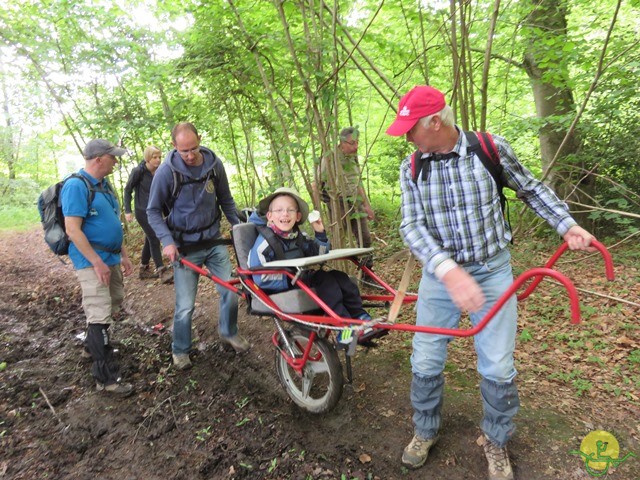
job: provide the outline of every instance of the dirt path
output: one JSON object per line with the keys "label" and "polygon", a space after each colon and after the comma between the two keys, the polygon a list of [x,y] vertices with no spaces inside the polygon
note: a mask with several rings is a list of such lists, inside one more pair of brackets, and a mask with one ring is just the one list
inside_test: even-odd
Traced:
{"label": "dirt path", "polygon": [[[23,479],[331,479],[448,479],[485,479],[487,466],[477,441],[481,411],[471,343],[462,340],[451,353],[452,365],[447,370],[447,388],[441,439],[425,467],[412,473],[400,465],[400,453],[412,436],[411,410],[408,398],[410,379],[410,335],[400,333],[387,336],[379,349],[359,352],[354,361],[354,379],[335,410],[323,416],[309,416],[292,405],[277,382],[270,338],[273,329],[271,320],[246,316],[241,302],[240,328],[255,347],[241,357],[220,349],[216,329],[217,296],[212,283],[203,278],[194,319],[197,350],[192,371],[177,374],[170,365],[170,333],[155,334],[150,327],[162,321],[169,328],[173,309],[173,287],[133,278],[126,279],[128,319],[113,329],[126,379],[136,384],[137,394],[121,401],[95,393],[88,363],[80,358],[80,343],[75,337],[84,327],[79,290],[71,266],[65,266],[46,251],[39,231],[0,237],[0,364],[7,363],[0,373],[0,478]],[[615,433],[623,452],[632,451],[640,455],[638,408],[605,398],[575,399],[575,393],[541,386],[521,368],[523,406],[518,417],[518,430],[509,448],[518,479],[591,479],[577,455],[570,454],[589,431],[599,428]],[[628,480],[640,478],[640,459],[632,459],[608,474],[610,479]]]}

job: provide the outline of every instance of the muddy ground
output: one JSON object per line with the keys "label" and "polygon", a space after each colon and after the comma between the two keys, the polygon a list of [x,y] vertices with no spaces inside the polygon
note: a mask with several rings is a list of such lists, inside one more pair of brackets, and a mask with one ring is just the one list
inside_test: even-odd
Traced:
{"label": "muddy ground", "polygon": [[[486,479],[486,464],[478,440],[481,411],[471,339],[456,341],[451,349],[441,438],[424,468],[408,472],[400,463],[401,451],[412,437],[411,410],[409,402],[411,335],[396,332],[383,339],[379,348],[359,351],[354,360],[354,383],[347,386],[336,409],[317,417],[301,411],[287,398],[277,380],[271,343],[272,320],[247,316],[241,300],[240,329],[254,346],[248,354],[239,356],[220,348],[216,328],[217,296],[210,280],[202,278],[194,322],[197,351],[192,371],[176,372],[170,364],[170,328],[173,309],[173,287],[133,276],[126,280],[128,318],[113,327],[125,379],[135,384],[136,394],[124,400],[97,394],[77,336],[84,330],[79,288],[71,267],[63,265],[47,251],[38,229],[29,232],[0,235],[0,478],[23,479],[384,479]],[[590,479],[580,458],[569,451],[578,450],[583,436],[595,429],[607,430],[618,438],[621,454],[634,451],[638,456],[609,471],[607,479],[628,480],[640,478],[639,340],[638,307],[585,298],[594,333],[600,326],[604,336],[601,359],[592,363],[594,377],[577,384],[574,365],[585,365],[599,344],[593,339],[576,338],[563,305],[549,314],[554,320],[539,327],[535,320],[558,294],[522,307],[518,353],[522,407],[517,419],[518,429],[509,448],[517,479]],[[639,301],[637,264],[616,269],[624,283],[607,287],[599,281],[601,263],[592,269],[569,265],[580,272],[584,287]],[[402,266],[392,259],[378,269],[397,285]],[[412,322],[411,310],[404,308],[401,321]],[[158,333],[150,327],[163,322],[166,331]],[[585,348],[570,350],[579,339]]]}

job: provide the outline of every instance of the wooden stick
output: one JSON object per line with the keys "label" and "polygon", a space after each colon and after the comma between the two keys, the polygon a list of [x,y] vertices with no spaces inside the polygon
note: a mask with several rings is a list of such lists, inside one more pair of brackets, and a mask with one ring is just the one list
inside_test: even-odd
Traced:
{"label": "wooden stick", "polygon": [[39,390],[46,402],[51,411],[56,419],[60,425],[64,427],[65,426],[57,414],[54,408],[50,402],[46,394],[43,389],[39,386]]}
{"label": "wooden stick", "polygon": [[409,257],[407,260],[406,266],[399,286],[391,306],[387,320],[387,323],[395,323],[404,299],[416,261],[416,259],[413,254],[409,250]]}
{"label": "wooden stick", "polygon": [[[575,287],[577,291],[583,292],[592,295],[622,303],[637,307],[640,307],[640,304],[635,302],[631,301],[618,297],[608,295],[594,291],[581,288]],[[553,279],[549,279],[553,284],[557,286],[562,286],[562,284]]]}

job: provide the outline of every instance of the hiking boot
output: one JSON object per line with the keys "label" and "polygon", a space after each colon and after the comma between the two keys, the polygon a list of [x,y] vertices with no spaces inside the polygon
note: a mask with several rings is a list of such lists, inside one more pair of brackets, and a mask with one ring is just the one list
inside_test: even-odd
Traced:
{"label": "hiking boot", "polygon": [[481,438],[479,443],[484,440],[483,446],[485,455],[488,462],[489,480],[513,480],[514,478],[513,472],[510,463],[506,447],[500,447],[491,442],[484,434]]}
{"label": "hiking boot", "polygon": [[159,276],[161,284],[166,284],[173,283],[173,276],[174,276],[172,268],[164,266],[156,269],[156,274],[158,278]]}
{"label": "hiking boot", "polygon": [[427,459],[431,448],[437,441],[438,437],[427,439],[423,438],[415,434],[408,446],[404,449],[402,457],[402,463],[407,466],[414,469],[423,466]]}
{"label": "hiking boot", "polygon": [[220,338],[222,342],[227,344],[231,346],[238,354],[247,352],[251,347],[250,343],[245,339],[238,334],[231,337],[225,337],[221,336]]}
{"label": "hiking boot", "polygon": [[175,368],[180,371],[186,370],[191,368],[192,364],[188,354],[172,354],[173,363]]}
{"label": "hiking boot", "polygon": [[106,385],[98,382],[96,384],[96,390],[99,392],[103,392],[114,395],[122,397],[128,397],[134,392],[134,388],[131,384],[127,383],[116,382],[111,384]]}
{"label": "hiking boot", "polygon": [[146,265],[141,265],[139,269],[139,279],[149,279],[156,278],[158,277],[157,273],[152,270],[151,269],[149,265],[148,264]]}

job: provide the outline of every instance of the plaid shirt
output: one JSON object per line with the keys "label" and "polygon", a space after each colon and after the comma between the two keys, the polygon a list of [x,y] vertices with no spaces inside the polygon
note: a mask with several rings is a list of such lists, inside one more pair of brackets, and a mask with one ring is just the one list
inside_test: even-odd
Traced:
{"label": "plaid shirt", "polygon": [[[422,155],[428,163],[414,184],[411,175],[411,156],[405,158],[400,167],[400,178],[402,194],[402,218],[400,233],[412,252],[425,265],[428,272],[433,274],[436,267],[448,258],[460,264],[485,261],[507,247],[511,239],[511,232],[501,210],[497,186],[489,173],[475,153],[467,155],[467,139],[457,126],[460,134],[453,151],[460,157],[429,162],[430,153]],[[511,147],[503,137],[493,136],[503,167],[503,181],[505,186],[515,191],[517,196],[545,220],[562,236],[577,223],[571,216],[567,207],[550,188],[535,178],[517,159]],[[422,174],[427,175],[426,182]]]}

